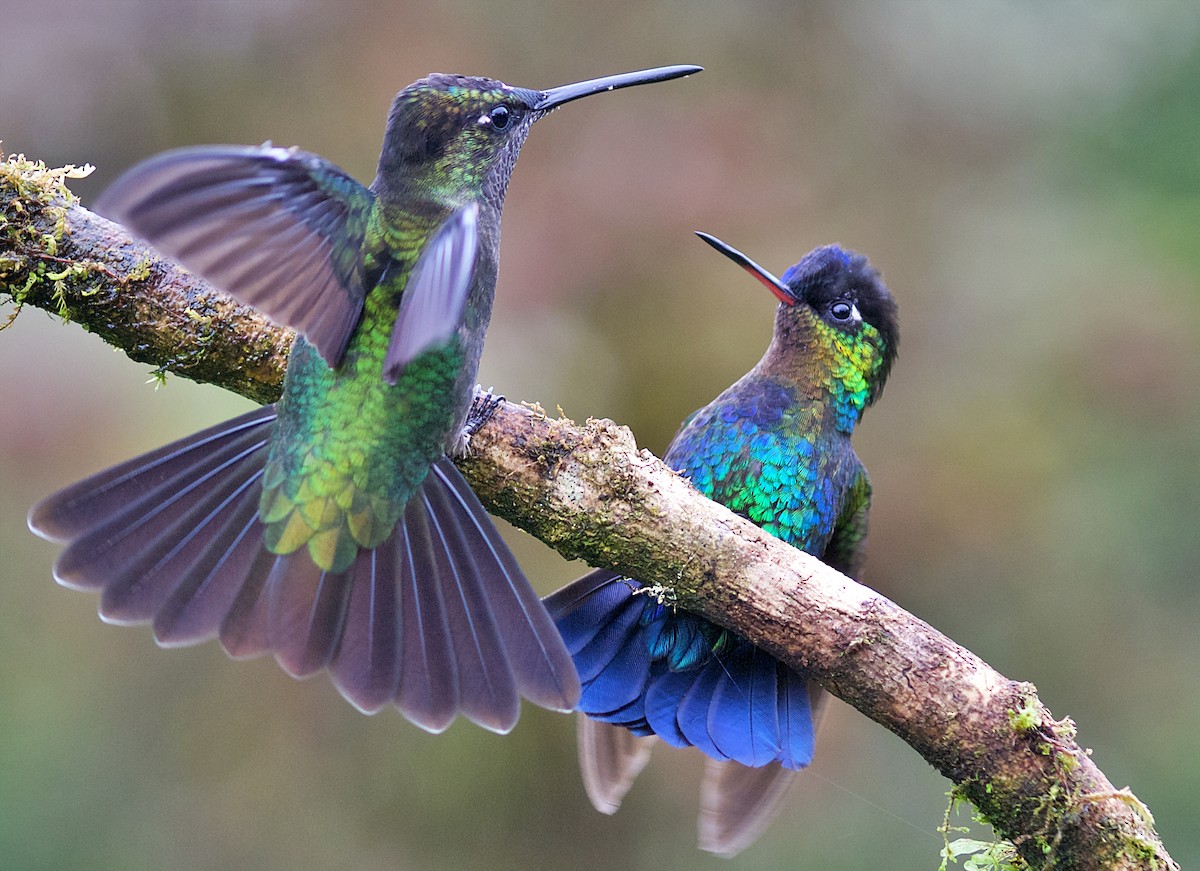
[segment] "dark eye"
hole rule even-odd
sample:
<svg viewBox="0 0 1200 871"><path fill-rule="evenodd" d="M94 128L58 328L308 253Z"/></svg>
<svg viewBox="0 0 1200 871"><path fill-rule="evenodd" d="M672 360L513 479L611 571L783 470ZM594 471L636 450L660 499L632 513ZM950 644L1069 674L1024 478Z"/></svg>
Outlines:
<svg viewBox="0 0 1200 871"><path fill-rule="evenodd" d="M489 115L494 130L501 131L507 129L511 122L512 115L507 107L503 106L498 106L491 110Z"/></svg>
<svg viewBox="0 0 1200 871"><path fill-rule="evenodd" d="M836 301L831 305L829 310L831 318L840 322L846 322L852 320L856 313L855 307L850 303L846 301Z"/></svg>

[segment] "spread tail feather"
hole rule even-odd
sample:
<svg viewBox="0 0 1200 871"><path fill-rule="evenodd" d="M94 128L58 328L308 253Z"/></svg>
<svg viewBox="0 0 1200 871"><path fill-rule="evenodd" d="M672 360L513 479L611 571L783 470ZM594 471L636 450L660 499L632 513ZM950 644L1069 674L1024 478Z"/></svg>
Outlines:
<svg viewBox="0 0 1200 871"><path fill-rule="evenodd" d="M673 746L696 747L709 757L701 790L700 847L711 852L732 856L751 843L777 814L794 770L805 767L813 756L814 710L821 688L737 635L724 635L698 617L662 608L654 599L633 594L640 585L609 571L596 569L548 597L545 602L578 666L582 687L578 736L581 769L588 798L599 811L613 814L647 761L650 748L646 736L656 736Z"/></svg>
<svg viewBox="0 0 1200 871"><path fill-rule="evenodd" d="M478 596L480 608L490 615L499 634L519 693L539 706L563 712L572 710L578 702L580 687L573 662L553 621L520 569L515 559L473 490L448 458L442 458L433 465L424 488L429 493L431 484L440 492L447 514L459 527L460 555L466 555L478 569L477 577L486 577L490 580Z"/></svg>
<svg viewBox="0 0 1200 871"><path fill-rule="evenodd" d="M342 695L362 710L371 713L391 702L422 728L440 732L460 713L486 728L505 733L516 723L521 695L549 709L570 710L578 700L579 686L572 661L553 623L476 496L449 459L439 460L407 504L391 536L375 550L362 550L344 573L322 572L303 549L283 556L266 550L257 511L275 409L267 406L95 475L44 500L30 512L29 525L39 535L68 543L55 566L55 577L66 586L101 590L100 616L114 623L152 623L157 641L167 647L218 639L234 658L271 653L289 674L301 678L327 668Z"/></svg>
<svg viewBox="0 0 1200 871"><path fill-rule="evenodd" d="M672 746L696 746L713 759L757 767L778 761L788 768L802 768L812 760L813 728L806 678L738 636L721 632L699 617L660 606L653 598L634 594L640 585L607 570L594 570L548 597L545 602L576 662L583 688L579 710L596 719L629 728L638 734L656 734Z"/></svg>

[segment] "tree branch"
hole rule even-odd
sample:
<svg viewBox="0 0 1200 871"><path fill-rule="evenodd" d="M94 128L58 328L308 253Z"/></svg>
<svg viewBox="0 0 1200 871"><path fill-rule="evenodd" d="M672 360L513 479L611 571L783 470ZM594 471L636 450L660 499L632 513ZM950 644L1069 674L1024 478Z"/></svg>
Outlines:
<svg viewBox="0 0 1200 871"><path fill-rule="evenodd" d="M681 605L735 630L793 666L810 672L829 690L898 735L954 783L1033 868L1086 869L1178 868L1155 833L1149 812L1129 790L1116 790L1076 741L1072 722L1055 720L1030 684L1014 682L901 608L705 498L648 452L638 449L630 431L607 421L552 420L538 410L506 403L472 441L473 455L459 464L487 507L569 557L612 568L670 591ZM214 383L264 403L277 397L292 335L133 240L120 227L79 207L64 184L73 173L14 158L0 165L0 298L55 311L159 370Z"/></svg>

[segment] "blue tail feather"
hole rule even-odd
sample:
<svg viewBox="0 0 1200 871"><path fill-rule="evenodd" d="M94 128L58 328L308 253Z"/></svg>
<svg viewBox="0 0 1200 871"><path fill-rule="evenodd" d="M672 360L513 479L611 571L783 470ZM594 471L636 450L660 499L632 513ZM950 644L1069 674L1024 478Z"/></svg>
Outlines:
<svg viewBox="0 0 1200 871"><path fill-rule="evenodd" d="M692 742L681 731L677 716L681 700L685 696L697 679L697 671L677 672L671 671L656 663L658 673L652 677L648 685L645 701L645 715L648 726L667 743L677 747L685 747L692 746Z"/></svg>
<svg viewBox="0 0 1200 871"><path fill-rule="evenodd" d="M777 712L776 661L752 646L746 653L727 662L725 671L713 694L708 714L708 730L714 744L729 758L749 767L759 767L776 759L780 752L780 736Z"/></svg>
<svg viewBox="0 0 1200 871"><path fill-rule="evenodd" d="M581 709L581 713L585 713L593 719L618 725L633 729L639 725L645 726L645 682L641 690L632 700L621 706L610 710L585 711Z"/></svg>
<svg viewBox="0 0 1200 871"><path fill-rule="evenodd" d="M815 726L808 681L803 675L778 664L779 677L778 686L779 699L778 704L781 740L780 763L787 769L802 769L811 763L815 747Z"/></svg>
<svg viewBox="0 0 1200 871"><path fill-rule="evenodd" d="M626 648L640 648L639 641L638 609L635 603L624 602L612 611L608 619L590 641L572 655L582 684L588 684L594 681L619 653ZM649 668L649 655L643 656L644 668Z"/></svg>
<svg viewBox="0 0 1200 871"><path fill-rule="evenodd" d="M631 589L621 576L605 570L594 570L544 599L544 603L555 623L569 652L574 656L594 639L597 634L613 619L617 611L629 601Z"/></svg>
<svg viewBox="0 0 1200 871"><path fill-rule="evenodd" d="M715 659L710 659L700 671L699 675L680 703L676 715L679 729L691 744L715 759L723 760L729 758L713 741L709 728L709 716L718 685L725 679L726 673L724 664Z"/></svg>
<svg viewBox="0 0 1200 871"><path fill-rule="evenodd" d="M644 694L650 663L647 653L636 637L630 634L614 653L606 650L596 652L609 657L608 661L599 672L589 679L580 677L584 682L579 707L584 713L603 713L625 708L632 704Z"/></svg>
<svg viewBox="0 0 1200 871"><path fill-rule="evenodd" d="M744 640L694 615L675 611L649 598L633 595L639 585L608 571L596 570L548 597L545 602L576 664L583 687L579 710L594 719L626 727L637 735L656 735L675 747L695 746L716 760L732 760L753 768L777 762L788 768L803 768L812 758L813 726L806 679Z"/></svg>

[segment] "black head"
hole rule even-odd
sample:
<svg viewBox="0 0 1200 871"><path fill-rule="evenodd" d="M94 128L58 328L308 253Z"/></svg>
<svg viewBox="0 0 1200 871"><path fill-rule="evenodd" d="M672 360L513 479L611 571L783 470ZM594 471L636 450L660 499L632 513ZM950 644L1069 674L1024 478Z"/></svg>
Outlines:
<svg viewBox="0 0 1200 871"><path fill-rule="evenodd" d="M878 272L863 255L832 244L815 249L786 271L780 280L736 249L707 234L697 233L703 240L735 261L767 287L781 301L776 331L797 329L832 336L841 336L844 340L837 343L839 353L848 358L856 368L861 368L869 386L867 405L879 397L896 357L899 340L898 311L895 301Z"/></svg>
<svg viewBox="0 0 1200 871"><path fill-rule="evenodd" d="M377 176L373 188L379 193L423 191L439 198L464 199L483 197L500 205L518 153L533 123L558 106L595 93L681 77L702 69L694 66L674 66L617 75L540 91L510 86L494 79L435 73L406 87L395 97L389 115Z"/></svg>
<svg viewBox="0 0 1200 871"><path fill-rule="evenodd" d="M899 336L898 309L893 297L878 272L863 255L832 244L816 248L784 273L782 280L796 298L804 301L832 325L846 332L859 331L863 324L873 326L882 339L884 359L878 378L881 389L898 351Z"/></svg>

